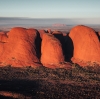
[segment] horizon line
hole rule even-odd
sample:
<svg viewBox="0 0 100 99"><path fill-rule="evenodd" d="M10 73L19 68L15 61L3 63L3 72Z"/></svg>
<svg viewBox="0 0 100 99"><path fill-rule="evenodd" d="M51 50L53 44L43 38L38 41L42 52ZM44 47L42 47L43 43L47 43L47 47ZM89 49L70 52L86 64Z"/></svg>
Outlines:
<svg viewBox="0 0 100 99"><path fill-rule="evenodd" d="M100 19L100 17L86 17L88 18L84 17L79 17L81 18L77 17L73 18L72 17L68 18L70 17L62 18L64 17L60 18L54 18L56 17L52 18L54 17L50 18L38 18L34 17L36 18L30 17L10 17L0 16L0 18L15 18L28 19Z"/></svg>

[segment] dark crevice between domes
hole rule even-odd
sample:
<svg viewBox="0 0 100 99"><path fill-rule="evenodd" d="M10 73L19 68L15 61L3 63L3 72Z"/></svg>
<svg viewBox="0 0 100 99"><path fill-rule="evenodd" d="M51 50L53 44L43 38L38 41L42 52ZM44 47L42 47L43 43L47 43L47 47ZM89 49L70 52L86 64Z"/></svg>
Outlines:
<svg viewBox="0 0 100 99"><path fill-rule="evenodd" d="M42 40L39 33L37 33L37 37L35 41L36 49L36 53L39 60L41 56L41 42Z"/></svg>
<svg viewBox="0 0 100 99"><path fill-rule="evenodd" d="M99 32L96 32L96 34L100 42L100 37Z"/></svg>
<svg viewBox="0 0 100 99"><path fill-rule="evenodd" d="M71 62L71 58L73 57L73 53L74 49L73 42L69 36L69 34L68 34L65 36L62 35L64 34L54 34L55 37L59 40L62 45L63 53L65 57L65 61L70 62Z"/></svg>

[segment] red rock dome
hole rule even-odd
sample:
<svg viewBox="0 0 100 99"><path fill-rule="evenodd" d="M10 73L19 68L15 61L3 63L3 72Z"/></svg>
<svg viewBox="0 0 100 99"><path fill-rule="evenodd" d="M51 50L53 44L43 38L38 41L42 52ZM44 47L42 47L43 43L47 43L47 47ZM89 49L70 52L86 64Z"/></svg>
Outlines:
<svg viewBox="0 0 100 99"><path fill-rule="evenodd" d="M52 34L48 34L44 33L42 38L41 53L41 62L44 66L48 66L47 67L51 65L51 66L55 66L54 65L59 67L59 64L64 62L64 57L62 49L62 46L59 40L55 38Z"/></svg>
<svg viewBox="0 0 100 99"><path fill-rule="evenodd" d="M76 26L72 28L69 34L69 36L73 42L74 49L72 61L78 63L86 63L85 65L89 65L88 63L94 63L92 62L100 63L100 42L98 36L97 36L95 31L91 28L86 26L78 25L80 26Z"/></svg>
<svg viewBox="0 0 100 99"><path fill-rule="evenodd" d="M11 30L8 34L8 39L7 37L8 42L2 43L1 41L0 46L1 46L0 48L3 48L2 52L1 50L0 53L0 66L5 66L9 65L17 67L30 66L34 67L41 66L39 59L37 57L36 53L35 40L37 36L37 31L34 29L27 29L19 27L18 27L11 29Z"/></svg>

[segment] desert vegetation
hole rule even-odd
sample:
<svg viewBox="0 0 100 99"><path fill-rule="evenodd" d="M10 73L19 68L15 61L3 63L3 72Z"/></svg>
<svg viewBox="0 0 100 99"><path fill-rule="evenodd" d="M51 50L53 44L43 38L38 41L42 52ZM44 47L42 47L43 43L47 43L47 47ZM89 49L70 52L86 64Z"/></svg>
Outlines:
<svg viewBox="0 0 100 99"><path fill-rule="evenodd" d="M1 99L3 97L9 99L99 99L100 95L100 71L99 73L100 68L95 67L95 69L91 67L83 68L81 67L77 64L72 64L72 70L67 70L63 68L52 69L44 67L40 67L35 69L31 67L18 68L9 66L3 67L0 68L0 95Z"/></svg>

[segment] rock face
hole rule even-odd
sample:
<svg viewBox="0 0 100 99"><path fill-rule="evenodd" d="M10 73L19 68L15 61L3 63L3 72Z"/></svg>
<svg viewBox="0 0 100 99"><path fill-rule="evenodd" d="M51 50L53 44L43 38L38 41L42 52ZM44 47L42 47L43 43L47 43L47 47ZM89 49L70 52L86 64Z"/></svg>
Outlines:
<svg viewBox="0 0 100 99"><path fill-rule="evenodd" d="M34 67L41 66L39 59L37 57L36 50L35 41L37 37L37 31L34 29L28 29L18 27L11 29L12 30L8 33L7 33L8 35L7 42L2 43L1 41L0 44L0 66L5 66L9 65L17 67L30 66ZM4 37L6 37L5 35ZM2 42L2 39L1 40Z"/></svg>
<svg viewBox="0 0 100 99"><path fill-rule="evenodd" d="M64 57L62 49L62 46L59 40L55 38L52 34L48 34L44 33L42 38L41 53L41 63L45 66L51 68L55 67L56 69L56 66L59 67L59 63L60 64L64 62Z"/></svg>
<svg viewBox="0 0 100 99"><path fill-rule="evenodd" d="M38 30L39 33L42 40L42 38L43 34L47 32L44 30Z"/></svg>
<svg viewBox="0 0 100 99"><path fill-rule="evenodd" d="M52 33L51 29L47 29L47 32L51 34Z"/></svg>
<svg viewBox="0 0 100 99"><path fill-rule="evenodd" d="M98 63L99 65L100 61L100 42L98 36L97 36L95 31L93 29L86 26L78 25L80 26L76 26L73 28L72 29L69 34L69 36L73 42L74 49L72 61L76 63L79 63L81 65L84 63L85 66L93 63L94 62Z"/></svg>
<svg viewBox="0 0 100 99"><path fill-rule="evenodd" d="M7 38L8 38L7 34L3 32L0 32L0 42L4 43L7 42Z"/></svg>

